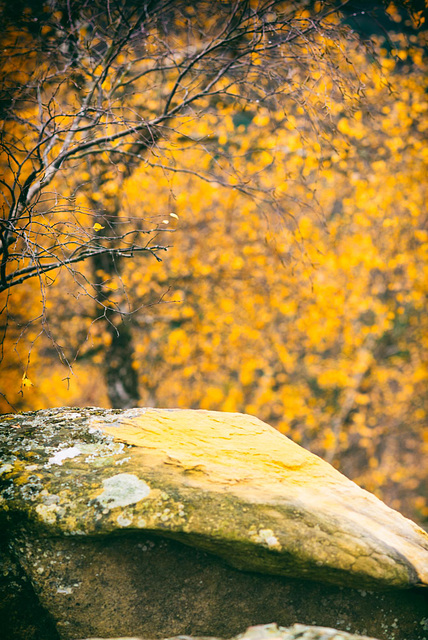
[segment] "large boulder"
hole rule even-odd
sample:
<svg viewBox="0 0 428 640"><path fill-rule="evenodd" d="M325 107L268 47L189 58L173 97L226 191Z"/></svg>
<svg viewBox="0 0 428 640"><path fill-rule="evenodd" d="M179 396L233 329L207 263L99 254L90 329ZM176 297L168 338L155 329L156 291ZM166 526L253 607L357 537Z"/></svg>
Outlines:
<svg viewBox="0 0 428 640"><path fill-rule="evenodd" d="M344 477L332 467L252 416L202 411L143 409L124 411L95 409L59 409L2 417L0 428L2 495L0 506L9 536L5 544L30 583L36 597L54 621L59 637L66 639L95 635L139 635L158 637L175 634L231 635L251 624L271 622L290 624L296 621L331 626L390 640L421 639L427 636L424 595L417 587L428 584L428 536L423 530Z"/></svg>
<svg viewBox="0 0 428 640"><path fill-rule="evenodd" d="M275 624L252 626L245 632L234 637L230 640L377 640L366 636L356 635L329 628L309 626L297 624L289 628L279 627ZM197 638L187 637L186 640L222 640L219 638ZM112 638L106 640L144 640L141 638ZM183 640L182 635L181 637L167 639L170 640ZM96 638L86 640L102 640Z"/></svg>

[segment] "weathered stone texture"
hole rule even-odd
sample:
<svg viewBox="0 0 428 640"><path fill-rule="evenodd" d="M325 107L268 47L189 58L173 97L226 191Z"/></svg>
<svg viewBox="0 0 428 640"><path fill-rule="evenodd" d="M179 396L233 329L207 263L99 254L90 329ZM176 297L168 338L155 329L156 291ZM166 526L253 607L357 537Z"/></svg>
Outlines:
<svg viewBox="0 0 428 640"><path fill-rule="evenodd" d="M234 637L230 640L377 640L366 636L356 635L338 631L333 629L296 624L288 628L280 627L274 624L250 627L246 632ZM198 638L187 636L185 640L222 640L219 638ZM111 638L106 640L144 640L141 638ZM183 635L178 638L172 638L168 640L183 640ZM92 638L86 640L103 640L99 638Z"/></svg>
<svg viewBox="0 0 428 640"><path fill-rule="evenodd" d="M230 637L251 625L275 621L283 626L298 623L322 625L373 636L382 640L427 640L426 591L415 587L428 582L428 536L424 531L360 488L325 463L254 417L203 411L60 409L5 417L0 422L2 496L0 511L12 560L21 568L48 620L55 620L55 632L36 630L32 636L16 636L16 640L73 640L87 636L140 635L150 639L182 634Z"/></svg>

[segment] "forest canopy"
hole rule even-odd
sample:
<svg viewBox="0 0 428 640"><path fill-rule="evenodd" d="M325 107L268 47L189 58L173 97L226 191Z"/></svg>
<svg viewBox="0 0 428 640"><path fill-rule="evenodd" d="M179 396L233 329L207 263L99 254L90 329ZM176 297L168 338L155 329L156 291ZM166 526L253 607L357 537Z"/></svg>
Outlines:
<svg viewBox="0 0 428 640"><path fill-rule="evenodd" d="M421 521L428 518L427 456L427 260L426 37L424 8L415 3L221 1L188 3L180 0L94 2L54 1L2 5L1 92L2 198L0 288L2 292L1 411L28 410L60 405L141 406L197 408L254 414L329 461L390 504Z"/></svg>

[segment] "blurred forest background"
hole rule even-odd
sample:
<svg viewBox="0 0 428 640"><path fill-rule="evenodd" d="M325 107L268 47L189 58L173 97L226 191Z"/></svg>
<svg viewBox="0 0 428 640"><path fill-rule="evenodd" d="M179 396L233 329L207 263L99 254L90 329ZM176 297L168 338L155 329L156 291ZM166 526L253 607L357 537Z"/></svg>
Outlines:
<svg viewBox="0 0 428 640"><path fill-rule="evenodd" d="M55 1L2 3L1 92L2 201L0 286L1 304L1 412L22 411L63 405L116 407L145 406L191 408L252 413L327 460L366 489L426 526L428 521L428 434L427 429L428 329L426 299L428 291L426 25L424 3L236 1L188 2L181 1Z"/></svg>

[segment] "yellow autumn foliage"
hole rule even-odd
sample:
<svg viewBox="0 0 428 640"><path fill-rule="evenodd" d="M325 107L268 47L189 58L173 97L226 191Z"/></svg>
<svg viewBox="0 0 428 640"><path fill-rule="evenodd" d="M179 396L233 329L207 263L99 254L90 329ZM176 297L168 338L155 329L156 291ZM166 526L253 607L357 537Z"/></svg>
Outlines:
<svg viewBox="0 0 428 640"><path fill-rule="evenodd" d="M358 81L344 98L318 62L309 81L297 71L289 77L290 94L281 102L265 105L220 98L202 119L189 111L172 122L169 136L125 179L118 164L98 192L81 189L76 198L77 222L99 232L105 227L84 217L93 203L120 197L122 220L136 219L151 228L153 220L172 246L161 263L138 257L125 261L121 274L103 283L116 301L138 310L134 315L135 367L139 376L142 406L194 408L251 413L333 462L345 473L395 507L420 520L428 517L426 483L427 439L428 326L425 307L428 290L427 175L428 156L424 139L427 119L426 68L418 48L407 48L397 35L395 56L379 47L379 65L372 65L352 41L343 40L335 55L345 74L348 58L358 70ZM41 292L36 282L28 282L10 294L8 313L19 320L4 344L3 375L7 375L7 400L19 409L33 409L57 405L107 405L107 395L100 366L102 353L111 339L94 320L91 300L84 298L80 280L66 271L50 281L50 329L38 340L37 322L25 329L28 305L38 307ZM154 92L143 74L131 101L146 100L146 110L155 114L168 90L168 73L164 85ZM91 181L86 164L66 188ZM262 53L255 51L250 62L257 67L264 62ZM49 340L49 330L65 351L61 355ZM11 410L6 401L0 400L2 411ZM104 80L104 89L109 92L111 79ZM320 50L332 44L320 41Z"/></svg>

